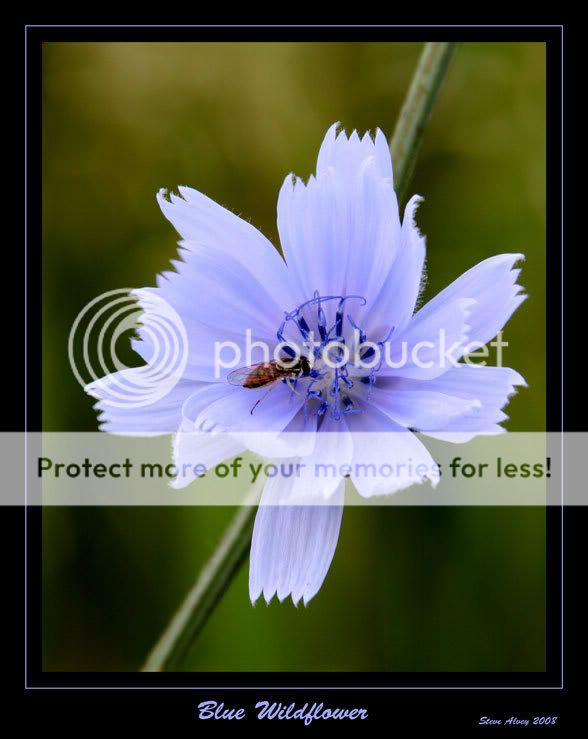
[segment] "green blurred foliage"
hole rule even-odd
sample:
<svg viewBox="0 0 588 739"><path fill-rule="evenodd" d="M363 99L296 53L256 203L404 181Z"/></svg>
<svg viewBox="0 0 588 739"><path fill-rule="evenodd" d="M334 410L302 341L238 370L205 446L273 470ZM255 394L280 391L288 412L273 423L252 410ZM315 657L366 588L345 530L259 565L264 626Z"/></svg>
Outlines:
<svg viewBox="0 0 588 739"><path fill-rule="evenodd" d="M95 430L95 412L68 367L67 333L78 312L94 296L113 288L150 285L175 254L176 235L155 204L158 188L191 185L251 221L276 244L275 203L283 177L292 170L306 178L314 169L318 147L328 126L338 119L348 130L381 128L390 135L419 53L419 43L201 43L50 43L44 47L44 168L43 232L44 428L49 431ZM356 508L345 511L339 546L324 587L308 608L248 602L245 567L209 622L185 666L186 670L456 671L545 670L545 515L538 509ZM526 256L522 279L530 297L507 326L505 363L520 370L530 385L510 402L510 430L543 430L545 420L545 50L542 44L480 44L460 44L426 134L411 189L426 197L416 219L428 240L428 277L424 301L479 260L500 252L523 252ZM228 508L140 509L46 509L44 520L44 667L48 670L135 670L215 546L232 513Z"/></svg>

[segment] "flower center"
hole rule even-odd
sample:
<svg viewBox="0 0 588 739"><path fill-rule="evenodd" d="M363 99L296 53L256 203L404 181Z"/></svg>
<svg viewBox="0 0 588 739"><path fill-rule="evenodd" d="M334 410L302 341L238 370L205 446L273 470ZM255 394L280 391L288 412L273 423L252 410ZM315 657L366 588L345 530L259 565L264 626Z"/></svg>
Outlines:
<svg viewBox="0 0 588 739"><path fill-rule="evenodd" d="M286 365L302 357L297 375L285 380L293 392L303 396L305 400L304 415L313 414L321 417L328 412L336 421L346 414L363 412L363 404L368 401L382 362L384 344L392 333L392 329L386 338L375 342L367 340L366 333L356 322L350 312L353 308L362 307L368 302L361 295L334 295L322 296L316 291L313 298L301 304L294 310L286 314L277 332Z"/></svg>

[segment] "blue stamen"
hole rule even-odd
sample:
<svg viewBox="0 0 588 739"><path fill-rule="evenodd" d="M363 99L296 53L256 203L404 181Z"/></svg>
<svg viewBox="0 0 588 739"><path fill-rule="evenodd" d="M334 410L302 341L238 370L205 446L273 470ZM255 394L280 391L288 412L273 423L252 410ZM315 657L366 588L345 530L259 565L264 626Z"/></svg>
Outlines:
<svg viewBox="0 0 588 739"><path fill-rule="evenodd" d="M301 333L304 339L307 341L310 339L310 328L307 323L305 319L301 316L296 318L296 322Z"/></svg>
<svg viewBox="0 0 588 739"><path fill-rule="evenodd" d="M375 353L375 349L372 347L368 347L367 349L363 351L361 355L361 359L364 360L371 358Z"/></svg>
<svg viewBox="0 0 588 739"><path fill-rule="evenodd" d="M342 302L353 299L357 299L363 301L361 305L365 305L367 301L364 297L359 295L337 296L320 296L316 290L314 296L311 300L306 301L289 313L286 313L286 320L291 319L300 314L300 313L306 306L317 304L319 305L325 302L333 300L338 300Z"/></svg>
<svg viewBox="0 0 588 739"><path fill-rule="evenodd" d="M371 398L372 392L375 382L375 372L376 372L375 368L371 368L368 380L369 380L369 384L366 399L368 403Z"/></svg>
<svg viewBox="0 0 588 739"><path fill-rule="evenodd" d="M360 344L366 343L366 333L344 309L348 300L359 300L363 306L367 301L361 295L332 295L322 296L316 290L312 298L302 303L295 309L286 313L277 333L279 341L283 343L283 354L293 358L301 353L289 346L284 336L288 325L295 328L308 348L306 354L308 359L319 360L327 355L333 363L339 364L344 356L346 341L343 335L343 324L345 316L358 335ZM370 368L369 375L350 379L355 375L352 359L345 365L334 369L320 364L305 374L290 378L288 383L293 392L304 397L304 417L306 421L311 408L316 416L320 417L329 412L334 420L338 420L344 414L365 412L358 404L363 400L369 401L380 365ZM337 300L337 304L333 323L329 326L324 303ZM360 360L370 360L375 354L375 348L371 346L361 351ZM367 387L367 393L348 395L355 385L354 380ZM386 338L374 343L382 350L394 330L392 326ZM302 312L316 306L316 314ZM320 341L315 340L312 332L318 330ZM317 383L322 382L322 386L317 390ZM302 393L296 390L302 385ZM331 346L335 342L339 346ZM296 342L290 342L294 347Z"/></svg>
<svg viewBox="0 0 588 739"><path fill-rule="evenodd" d="M317 290L314 295L315 299L318 299L318 306L317 310L318 316L318 323L319 333L322 341L324 341L327 336L326 317L319 298L320 296Z"/></svg>
<svg viewBox="0 0 588 739"><path fill-rule="evenodd" d="M341 298L337 310L335 323L337 336L341 336L342 334L343 316L344 310L344 304L345 298Z"/></svg>
<svg viewBox="0 0 588 739"><path fill-rule="evenodd" d="M359 332L360 343L364 343L366 340L366 335L365 331L358 326L350 315L348 313L347 317L349 322L355 330Z"/></svg>

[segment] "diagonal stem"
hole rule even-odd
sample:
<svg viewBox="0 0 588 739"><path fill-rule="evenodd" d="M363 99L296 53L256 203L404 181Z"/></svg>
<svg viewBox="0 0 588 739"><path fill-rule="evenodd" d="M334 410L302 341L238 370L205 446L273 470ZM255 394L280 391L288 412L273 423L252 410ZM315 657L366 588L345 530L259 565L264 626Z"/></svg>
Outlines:
<svg viewBox="0 0 588 739"><path fill-rule="evenodd" d="M215 551L200 573L194 585L150 653L142 669L145 672L173 671L177 668L206 623L209 617L238 572L250 546L259 492L256 490L238 511L229 525Z"/></svg>
<svg viewBox="0 0 588 739"><path fill-rule="evenodd" d="M253 496L240 508L224 534L216 550L199 575L194 585L150 653L142 669L146 672L172 671L177 669L231 583L245 559L250 546L259 494L256 490ZM403 197L413 170L421 139L445 75L454 45L450 43L432 42L425 44L405 100L390 144L395 175L395 186L399 200Z"/></svg>
<svg viewBox="0 0 588 739"><path fill-rule="evenodd" d="M415 164L422 137L446 73L455 45L449 42L430 42L425 45L422 52L401 110L390 144L394 173L395 187L399 202L404 198Z"/></svg>

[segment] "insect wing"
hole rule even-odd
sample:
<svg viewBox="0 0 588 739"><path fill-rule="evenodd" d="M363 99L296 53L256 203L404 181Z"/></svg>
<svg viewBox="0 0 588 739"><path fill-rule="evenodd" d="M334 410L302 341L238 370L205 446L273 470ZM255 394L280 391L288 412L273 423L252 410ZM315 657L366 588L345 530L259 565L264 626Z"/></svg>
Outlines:
<svg viewBox="0 0 588 739"><path fill-rule="evenodd" d="M250 377L251 373L255 370L256 366L254 365L239 368L232 371L227 375L227 380L231 385L241 386L245 385Z"/></svg>
<svg viewBox="0 0 588 739"><path fill-rule="evenodd" d="M230 384L249 387L261 387L277 379L275 368L270 364L261 362L256 364L240 368L228 373L227 380Z"/></svg>

